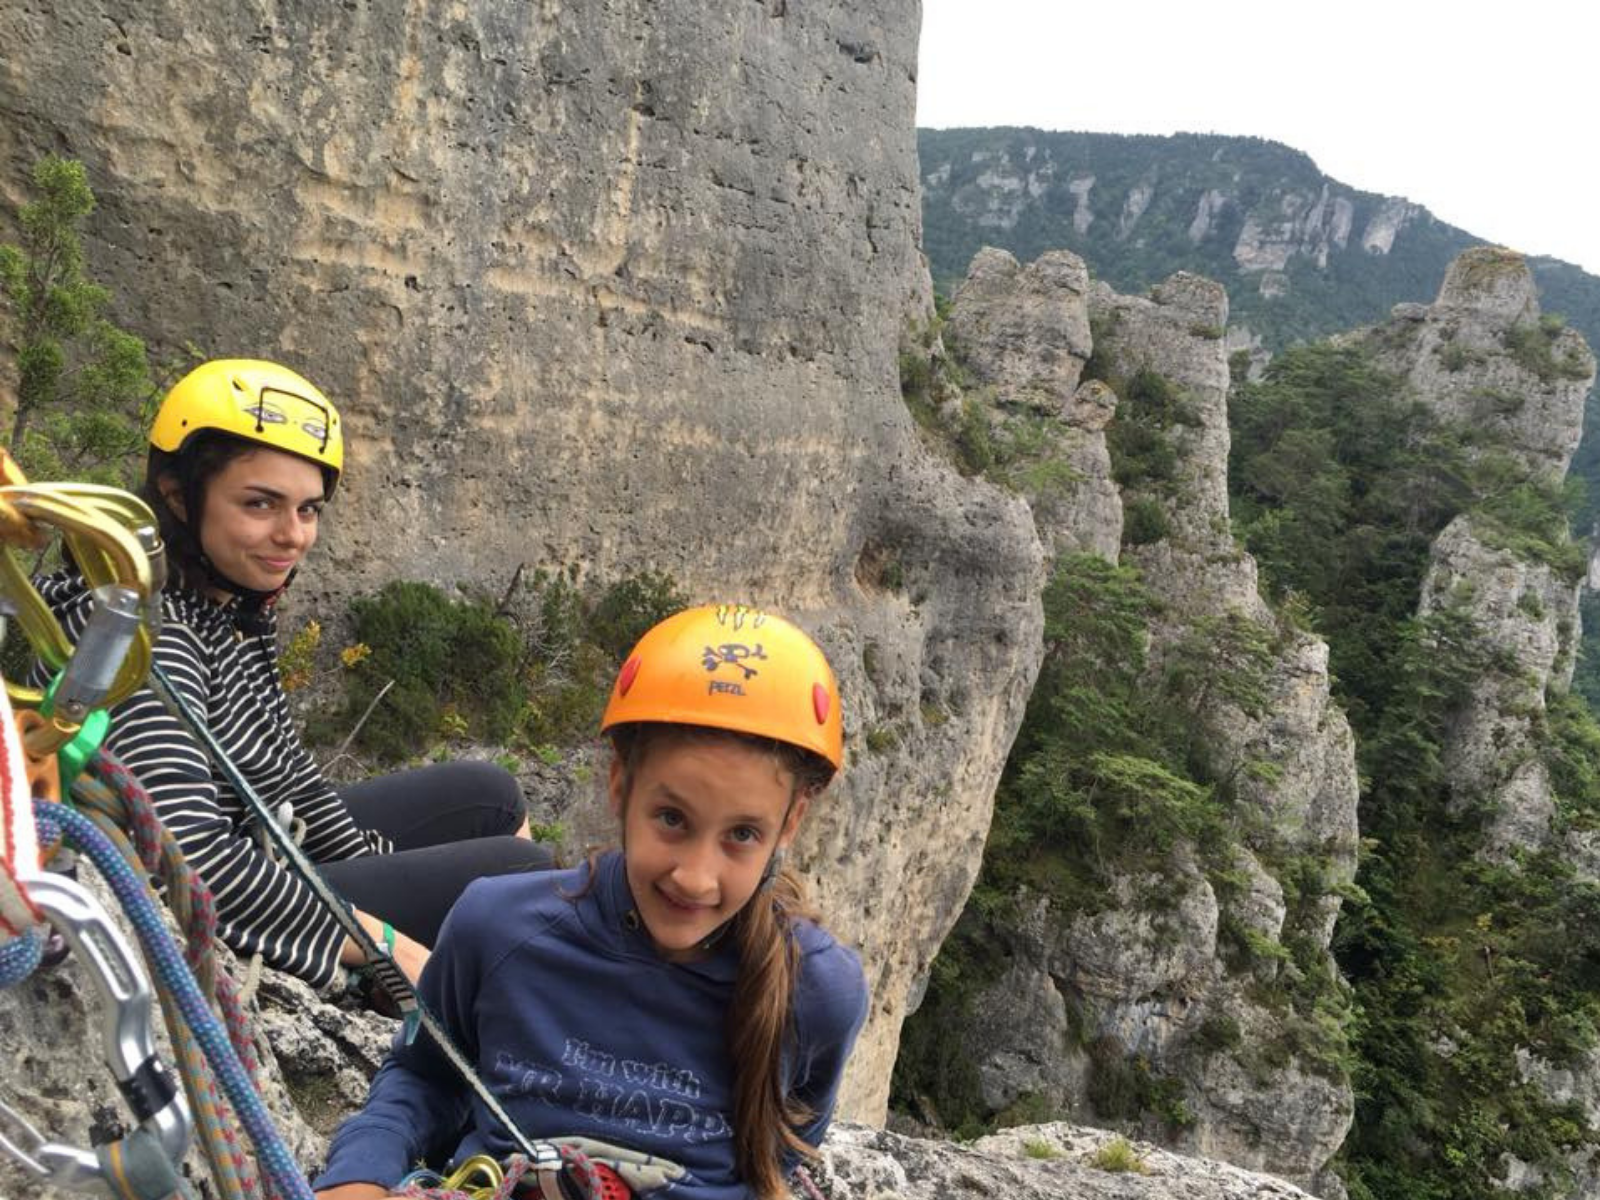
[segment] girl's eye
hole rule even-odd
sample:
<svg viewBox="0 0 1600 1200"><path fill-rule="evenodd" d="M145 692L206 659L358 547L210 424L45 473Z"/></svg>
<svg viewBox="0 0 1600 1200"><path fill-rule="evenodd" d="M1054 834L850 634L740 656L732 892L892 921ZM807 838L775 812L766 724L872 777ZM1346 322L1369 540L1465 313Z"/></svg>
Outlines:
<svg viewBox="0 0 1600 1200"><path fill-rule="evenodd" d="M309 504L301 507L299 511L302 518L313 520L319 519L323 507L319 504Z"/></svg>
<svg viewBox="0 0 1600 1200"><path fill-rule="evenodd" d="M729 831L729 840L741 845L752 845L758 843L761 839L760 831L752 826L739 826Z"/></svg>
<svg viewBox="0 0 1600 1200"><path fill-rule="evenodd" d="M664 829L672 831L680 830L684 824L684 819L681 813L674 809L660 809L655 814L655 819Z"/></svg>

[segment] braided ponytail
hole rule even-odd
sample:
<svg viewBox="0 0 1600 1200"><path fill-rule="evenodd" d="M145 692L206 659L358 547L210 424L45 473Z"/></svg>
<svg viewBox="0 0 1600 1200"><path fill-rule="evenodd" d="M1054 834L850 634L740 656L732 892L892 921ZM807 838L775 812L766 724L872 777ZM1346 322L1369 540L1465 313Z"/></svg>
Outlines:
<svg viewBox="0 0 1600 1200"><path fill-rule="evenodd" d="M740 915L737 923L740 969L729 1014L729 1048L736 1073L734 1118L736 1159L740 1175L758 1196L772 1198L785 1194L780 1156L786 1149L810 1157L816 1152L794 1132L813 1115L789 1097L784 1068L785 1050L793 1041L793 997L800 961L791 922L797 918L811 917L799 878L786 867L775 875L769 888L756 895Z"/></svg>

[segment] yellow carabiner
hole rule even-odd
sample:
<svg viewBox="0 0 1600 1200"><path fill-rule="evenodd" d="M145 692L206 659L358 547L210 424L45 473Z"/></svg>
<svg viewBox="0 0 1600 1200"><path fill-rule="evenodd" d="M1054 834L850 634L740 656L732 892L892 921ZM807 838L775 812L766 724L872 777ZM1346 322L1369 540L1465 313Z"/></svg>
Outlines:
<svg viewBox="0 0 1600 1200"><path fill-rule="evenodd" d="M499 1163L488 1155L475 1155L466 1160L443 1182L444 1189L466 1193L475 1200L491 1200L504 1178L503 1171Z"/></svg>
<svg viewBox="0 0 1600 1200"><path fill-rule="evenodd" d="M51 711L46 727L32 729L28 749L33 754L53 752L78 735L88 708L110 708L143 685L149 669L159 590L164 580L164 558L154 516L142 500L118 489L83 483L29 483L9 455L0 449L0 541L7 544L0 556L0 590L11 603L15 621L46 668L60 676L77 652L54 615L32 585L27 569L12 547L37 550L46 544L50 529L58 530L97 601L110 596L118 612L143 614L121 617L123 633L113 643L117 657L113 673L104 638L97 643L107 661L88 672L72 670L72 679L91 674L97 683L74 694L67 711ZM37 708L47 700L44 691L7 680L6 690L16 703ZM137 630L129 632L127 621L140 620Z"/></svg>

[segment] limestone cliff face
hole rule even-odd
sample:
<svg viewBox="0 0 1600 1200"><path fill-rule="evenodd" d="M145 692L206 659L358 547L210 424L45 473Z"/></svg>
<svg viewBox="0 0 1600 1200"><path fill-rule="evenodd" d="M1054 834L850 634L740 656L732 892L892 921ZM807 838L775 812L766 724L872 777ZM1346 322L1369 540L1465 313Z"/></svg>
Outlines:
<svg viewBox="0 0 1600 1200"><path fill-rule="evenodd" d="M1447 608L1466 616L1489 665L1451 721L1443 746L1452 806L1484 815L1479 855L1513 867L1520 851L1551 850L1571 863L1582 882L1599 879L1593 832L1564 828L1544 754L1547 700L1570 685L1579 634L1579 592L1587 567L1581 554L1554 560L1505 535L1481 516L1464 515L1451 522L1435 540L1418 607L1423 617ZM1563 478L1578 440L1586 394L1595 382L1596 359L1579 335L1541 318L1532 276L1521 257L1502 250L1480 249L1465 253L1452 265L1434 305L1400 305L1389 323L1364 335L1386 364L1412 382L1417 398L1448 420L1490 433L1492 444L1510 454L1524 477L1552 482ZM1520 1073L1557 1103L1571 1103L1593 1124L1600 1092L1600 1060L1592 1051L1555 1065L1519 1049ZM1600 1179L1587 1155L1574 1154L1567 1163L1573 1177L1562 1194L1588 1196L1600 1191ZM1540 1170L1509 1156L1504 1163L1508 1187L1527 1191L1553 1183Z"/></svg>
<svg viewBox="0 0 1600 1200"><path fill-rule="evenodd" d="M1528 471L1559 478L1565 474L1582 432L1583 399L1594 380L1594 359L1578 332L1559 326L1541 325L1535 280L1522 256L1499 248L1483 247L1467 251L1452 262L1433 305L1397 305L1392 319L1369 339L1381 364L1406 378L1421 401L1447 419L1479 428L1516 456Z"/></svg>
<svg viewBox="0 0 1600 1200"><path fill-rule="evenodd" d="M1092 348L1087 301L1090 277L1082 261L1066 251L1051 252L1024 268L1009 253L991 248L979 253L955 298L946 332L985 395L988 420L998 425L1017 419L1033 422L1038 445L1025 453L1016 471L1042 541L1051 556L1075 550L1094 552L1115 562L1119 552L1123 516L1120 495L1112 477L1104 429L1115 413L1116 396L1098 380L1079 384Z"/></svg>
<svg viewBox="0 0 1600 1200"><path fill-rule="evenodd" d="M1508 546L1479 520L1460 516L1436 538L1420 602L1423 616L1451 605L1471 618L1495 663L1453 723L1444 751L1455 804L1492 809L1485 850L1493 855L1544 844L1555 809L1547 769L1533 747L1549 690L1564 690L1571 678L1578 635L1578 593L1582 570L1568 571ZM1389 323L1363 336L1382 364L1409 380L1418 399L1449 421L1484 432L1531 477L1558 481L1564 476L1580 435L1584 398L1595 379L1595 359L1578 333L1542 323L1533 278L1520 256L1490 247L1465 252L1451 266L1434 305L1401 305Z"/></svg>
<svg viewBox="0 0 1600 1200"><path fill-rule="evenodd" d="M1041 538L1052 552L1120 549L1159 601L1151 654L1154 662L1207 621L1239 620L1268 632L1275 649L1266 682L1268 701L1250 713L1220 702L1203 719L1218 778L1234 776L1241 821L1264 830L1236 851L1231 874L1248 882L1221 894L1192 856L1180 853L1162 874L1120 876L1101 911L1064 920L1043 896L1018 896L1020 919L1004 931L1009 967L979 998L973 1042L985 1103L996 1111L1030 1093L1091 1120L1097 1054L1175 1082L1193 1123L1171 1135L1184 1148L1322 1187L1318 1174L1342 1141L1353 1113L1349 1083L1336 1071L1291 1052L1269 1065L1259 1048L1282 1041L1281 1018L1252 999L1253 972L1228 964L1220 936L1225 924L1271 945L1303 936L1326 948L1339 903L1333 893L1355 870L1357 784L1350 727L1330 699L1325 644L1279 624L1258 594L1254 561L1234 544L1227 516L1226 299L1220 286L1192 275L1175 275L1144 297L1125 297L1100 284L1089 285L1081 259L1059 250L1024 268L1002 250L981 251L954 297L947 329L997 430L1048 414L1027 443L1072 468L1049 508L1034 481L1059 477L1035 468L1015 474L1015 485L1032 500ZM1168 487L1119 490L1111 480L1103 427L1136 411L1139 400L1116 396L1102 381L1079 382L1091 353L1110 378L1153 372L1173 385L1182 417L1168 429L1177 462ZM1274 866L1299 856L1323 863L1324 879L1289 905ZM1122 516L1127 504L1156 505L1166 533L1125 544ZM1239 1044L1218 1050L1202 1030L1238 1030ZM1079 419L1087 393L1097 397L1095 422Z"/></svg>
<svg viewBox="0 0 1600 1200"><path fill-rule="evenodd" d="M120 320L159 346L282 358L324 386L345 412L353 450L348 479L297 597L324 607L397 576L502 587L517 565L578 568L601 581L648 568L669 572L693 598L746 598L791 612L826 644L845 685L849 778L813 821L804 857L841 935L861 946L873 993L872 1015L844 1095L845 1114L880 1120L905 1000L960 908L976 871L994 786L1039 660L1040 549L1023 503L935 464L919 445L896 389L896 344L909 319L927 309L913 137L915 4L682 3L413 5L391 0L328 6L67 0L0 9L0 159L11 190L40 152L61 149L84 160L101 202L89 234L90 263L117 296ZM898 588L873 567L889 554L901 565Z"/></svg>

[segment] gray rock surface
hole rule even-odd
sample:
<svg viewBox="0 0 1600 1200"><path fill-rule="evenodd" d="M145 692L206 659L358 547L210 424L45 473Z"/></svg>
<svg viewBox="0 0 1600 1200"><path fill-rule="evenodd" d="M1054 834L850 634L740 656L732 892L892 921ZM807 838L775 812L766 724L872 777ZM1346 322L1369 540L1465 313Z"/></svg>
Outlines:
<svg viewBox="0 0 1600 1200"><path fill-rule="evenodd" d="M1006 469L1013 489L1028 499L1037 531L1050 558L1074 551L1093 552L1115 562L1119 554L1123 516L1120 494L1114 482L1104 431L1116 412L1117 396L1100 381L1079 382L1092 347L1088 306L1089 274L1081 259L1065 251L1049 252L1024 268L1006 251L989 248L975 256L966 280L954 295L946 329L975 385L969 400L979 405L998 436L1027 446Z"/></svg>
<svg viewBox="0 0 1600 1200"><path fill-rule="evenodd" d="M981 382L995 387L1008 403L1060 412L1077 387L1092 346L1086 301L1090 277L1083 261L1069 252L1052 250L1024 268L1006 251L986 247L974 258L965 281L953 298L948 333L961 348L963 363Z"/></svg>
<svg viewBox="0 0 1600 1200"><path fill-rule="evenodd" d="M1555 810L1547 769L1535 748L1549 690L1565 690L1572 676L1578 636L1578 598L1582 572L1570 573L1508 546L1483 520L1460 517L1436 538L1418 610L1424 615L1454 605L1474 622L1493 664L1453 722L1443 750L1456 808L1482 807L1491 813L1483 851L1494 857L1546 842ZM1445 419L1469 430L1487 430L1527 474L1552 482L1564 477L1581 430L1584 397L1595 380L1595 358L1575 331L1542 326L1533 277L1521 256L1495 248L1479 248L1462 253L1451 266L1434 305L1400 305L1389 323L1365 335L1383 363L1410 382L1418 399Z"/></svg>
<svg viewBox="0 0 1600 1200"><path fill-rule="evenodd" d="M1451 605L1464 608L1478 628L1483 645L1499 653L1453 721L1443 750L1455 809L1486 808L1491 812L1485 850L1496 858L1515 848L1532 848L1546 842L1556 810L1548 770L1542 757L1530 752L1542 732L1547 692L1570 683L1576 647L1579 584L1546 565L1484 542L1470 517L1459 517L1435 541L1419 607L1422 616Z"/></svg>
<svg viewBox="0 0 1600 1200"><path fill-rule="evenodd" d="M803 856L841 935L862 948L875 1003L842 1100L844 1113L881 1120L904 1005L970 889L997 779L1039 661L1040 550L1024 504L934 463L920 445L895 386L898 340L932 305L922 257L913 122L917 3L751 3L716 9L680 1L415 8L390 0L347 6L216 6L185 0L68 0L0 7L0 153L8 214L30 163L46 149L83 159L100 200L86 238L90 266L115 294L118 319L158 347L280 357L321 384L345 412L352 449L348 478L295 598L326 616L348 597L400 576L501 591L520 562L608 581L649 568L669 573L692 599L747 599L791 613L821 638L844 680L850 778L810 825ZM892 587L877 565L900 562Z"/></svg>
<svg viewBox="0 0 1600 1200"><path fill-rule="evenodd" d="M1325 182L1319 195L1290 190L1278 195L1276 208L1261 204L1249 212L1234 247L1233 256L1240 269L1246 272L1283 271L1293 256L1313 258L1319 267L1325 267L1331 249L1344 249L1348 241L1354 217L1354 207L1348 198L1330 194L1331 185Z"/></svg>
<svg viewBox="0 0 1600 1200"><path fill-rule="evenodd" d="M942 1200L961 1194L1031 1200L1058 1200L1066 1195L1083 1200L1294 1200L1308 1194L1284 1180L1201 1159L1183 1156L1143 1143L1128 1143L1126 1160L1115 1154L1115 1134L1054 1123L1009 1129L965 1145L931 1141L860 1127L836 1126L825 1145L823 1162L811 1171L830 1200ZM1135 1162L1133 1169L1111 1169L1096 1162Z"/></svg>
<svg viewBox="0 0 1600 1200"><path fill-rule="evenodd" d="M1259 596L1254 562L1232 540L1227 499L1227 304L1220 285L1178 274L1142 297L1122 297L1101 284L1040 289L1039 282L1069 265L1060 251L1026 269L991 249L980 254L952 304L949 328L978 382L991 389L995 428L1005 430L1034 380L1059 367L1066 329L1079 328L1075 307L1086 306L1096 328L1095 360L1122 381L1148 369L1173 385L1182 415L1163 429L1175 452L1174 479L1166 486L1121 494L1115 506L1095 501L1094 474L1078 469L1078 498L1050 519L1021 476L1047 549L1108 551L1129 500L1157 505L1167 526L1164 537L1120 549L1161 603L1150 652L1156 662L1210 621L1237 620L1259 629L1274 647L1259 711L1212 703L1200 717L1217 776L1230 778L1242 810L1264 825L1275 862L1308 855L1324 865L1323 891L1301 899L1290 922L1282 885L1256 854L1240 846L1235 870L1246 885L1221 897L1191 856L1179 852L1161 873L1118 878L1097 910L1063 920L1039 897L1018 897L1023 918L1004 931L1008 970L979 994L972 1043L985 1104L995 1112L1031 1097L1083 1120L1108 1119L1089 1103L1096 1054L1172 1089L1191 1119L1177 1130L1149 1118L1132 1126L1180 1146L1333 1191L1323 1169L1345 1136L1353 1110L1349 1086L1337 1070L1294 1053L1268 1061L1261 1048L1284 1041L1283 1019L1251 998L1251 980L1272 981L1275 962L1231 965L1220 934L1225 921L1274 946L1292 933L1328 945L1338 905L1334 890L1354 874L1357 794L1353 742L1347 723L1330 700L1326 645L1279 623ZM1148 401L1119 397L1098 379L1072 393L1082 411L1087 388L1101 389L1094 408L1116 420ZM1074 427L1099 437L1102 421L1079 418ZM1066 457L1062 441L1045 439L1046 453Z"/></svg>
<svg viewBox="0 0 1600 1200"><path fill-rule="evenodd" d="M1541 474L1564 475L1582 431L1583 398L1595 381L1595 358L1578 333L1564 328L1551 337L1540 329L1540 313L1533 276L1522 256L1500 248L1480 247L1462 253L1452 262L1433 305L1398 305L1391 321L1369 338L1381 364L1408 380L1421 400L1440 415L1488 431L1529 469ZM1519 355L1515 343L1519 338L1524 349Z"/></svg>

